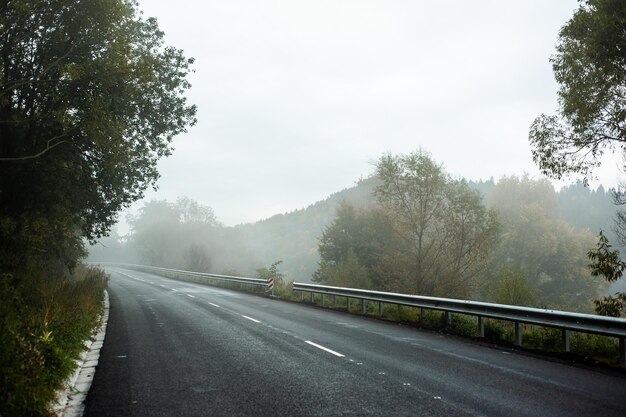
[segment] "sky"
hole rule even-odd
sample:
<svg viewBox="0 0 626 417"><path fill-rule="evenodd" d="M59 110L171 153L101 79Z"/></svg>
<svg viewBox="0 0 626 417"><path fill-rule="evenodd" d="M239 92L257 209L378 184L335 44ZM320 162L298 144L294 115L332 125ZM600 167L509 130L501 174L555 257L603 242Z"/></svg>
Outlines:
<svg viewBox="0 0 626 417"><path fill-rule="evenodd" d="M553 114L558 109L557 88L549 59L554 52L559 30L577 9L577 0L451 1L343 1L139 0L144 17L156 17L168 43L196 59L188 99L198 106L198 124L174 139L174 154L159 163L159 191L147 191L145 200L188 197L213 208L218 219L226 225L247 223L306 207L373 173L375 163L384 153L405 154L421 149L429 152L452 176L474 180L526 173L539 178L528 141L528 128L540 113ZM601 183L612 186L618 174L615 162L608 164L598 173Z"/></svg>

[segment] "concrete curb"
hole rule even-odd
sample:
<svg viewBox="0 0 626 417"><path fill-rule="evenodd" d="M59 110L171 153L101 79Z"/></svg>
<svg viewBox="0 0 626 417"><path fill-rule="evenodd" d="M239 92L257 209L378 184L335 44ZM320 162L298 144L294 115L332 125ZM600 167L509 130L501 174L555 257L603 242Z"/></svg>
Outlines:
<svg viewBox="0 0 626 417"><path fill-rule="evenodd" d="M77 362L77 367L74 373L68 380L66 389L59 393L57 402L53 407L53 412L60 417L82 417L85 405L84 403L94 377L100 354L100 350L103 346L109 314L109 296L106 290L104 292L104 309L99 329L94 339L91 339L85 343L86 347Z"/></svg>

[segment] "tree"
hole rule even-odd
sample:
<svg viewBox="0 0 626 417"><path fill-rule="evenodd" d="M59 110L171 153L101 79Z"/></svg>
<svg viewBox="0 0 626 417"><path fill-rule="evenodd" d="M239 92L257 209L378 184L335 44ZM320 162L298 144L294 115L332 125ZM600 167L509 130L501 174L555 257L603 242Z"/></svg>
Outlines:
<svg viewBox="0 0 626 417"><path fill-rule="evenodd" d="M0 3L0 197L0 240L4 240L8 253L37 253L36 240L47 240L49 248L66 239L77 240L81 235L93 241L105 234L116 220L117 212L143 196L148 187L155 186L158 175L156 164L159 159L170 154L172 138L195 123L195 106L188 105L184 94L190 86L187 80L193 60L184 58L182 51L164 45L163 36L155 19L142 20L133 0L84 1L71 0L10 0Z"/></svg>
<svg viewBox="0 0 626 417"><path fill-rule="evenodd" d="M496 303L511 305L530 306L534 305L536 301L535 289L530 286L520 267L516 266L511 271L508 266L504 265L500 270L497 283L494 287L494 298Z"/></svg>
<svg viewBox="0 0 626 417"><path fill-rule="evenodd" d="M181 238L181 232L180 215L175 204L169 203L165 200L152 200L145 203L137 215L129 215L127 219L131 229L128 241L130 247L137 252L140 262L150 265L166 267L183 267L178 263L179 253L184 244Z"/></svg>
<svg viewBox="0 0 626 417"><path fill-rule="evenodd" d="M557 116L540 115L531 126L529 135L534 160L545 174L559 179L568 174L580 174L586 184L595 169L601 164L601 157L607 151L621 153L626 159L626 2L619 0L585 0L560 32L557 53L551 60L556 79L560 85L559 94L560 107ZM619 241L626 245L626 214L620 211L617 215L616 232ZM622 192L616 192L614 201L620 205L626 204L626 195ZM599 248L603 245L601 236Z"/></svg>
<svg viewBox="0 0 626 417"><path fill-rule="evenodd" d="M188 247L183 253L184 269L189 271L202 272L211 272L211 261L206 248L205 245L197 243L191 243Z"/></svg>
<svg viewBox="0 0 626 417"><path fill-rule="evenodd" d="M379 210L371 207L365 210L356 210L352 205L342 202L337 210L335 218L331 224L327 226L319 240L318 250L320 257L318 268L313 274L312 281L331 285L335 285L359 288L372 288L380 290L397 290L398 286L394 279L393 270L388 269L384 262L391 248L396 246L397 242L387 216Z"/></svg>
<svg viewBox="0 0 626 417"><path fill-rule="evenodd" d="M279 260L272 263L269 268L267 267L258 268L256 271L257 273L257 277L261 279L267 280L271 278L274 280L274 286L280 287L284 285L284 279L286 276L285 274L279 271L278 266L284 261Z"/></svg>
<svg viewBox="0 0 626 417"><path fill-rule="evenodd" d="M532 147L533 158L545 174L559 179L568 174L581 174L586 181L592 174L593 169L600 165L600 159L606 151L626 152L626 53L626 2L619 0L585 0L560 32L556 55L551 58L555 77L560 86L559 93L559 110L557 116L540 115L531 125L529 137Z"/></svg>
<svg viewBox="0 0 626 417"><path fill-rule="evenodd" d="M472 289L475 276L485 267L488 256L496 241L499 228L496 213L483 207L481 194L470 189L466 182L452 180L439 165L434 162L427 153L420 151L404 156L384 155L377 164L377 173L381 183L376 189L377 200L389 217L395 233L401 243L396 249L395 263L403 264L402 269L410 275L411 289L419 294L455 296L467 296Z"/></svg>
<svg viewBox="0 0 626 417"><path fill-rule="evenodd" d="M529 287L535 292L535 297L528 299L529 303L536 300L538 305L564 309L573 309L585 311L591 307L591 299L597 295L602 286L602 281L592 278L587 268L587 249L593 245L593 236L589 230L576 230L559 215L557 194L548 179L533 180L527 176L522 177L512 176L502 178L491 191L488 200L489 207L498 211L502 229L500 240L494 252L493 261L485 283L492 295L494 283L500 286L503 266L514 272L519 269Z"/></svg>
<svg viewBox="0 0 626 417"><path fill-rule="evenodd" d="M615 282L621 278L626 267L626 263L619 258L619 251L611 250L611 246L602 231L599 235L599 240L596 248L588 252L588 256L590 260L589 267L593 276L603 276L608 283ZM608 316L619 317L626 314L626 293L618 292L617 293L594 300L595 309L598 314Z"/></svg>
<svg viewBox="0 0 626 417"><path fill-rule="evenodd" d="M218 226L220 224L216 217L212 208L208 206L202 205L193 200L188 197L182 197L177 199L176 203L176 207L179 213L181 223L184 223L194 225L201 225Z"/></svg>
<svg viewBox="0 0 626 417"><path fill-rule="evenodd" d="M499 229L495 212L485 208L480 193L471 189L465 181L454 181L423 151L404 156L383 155L377 165L375 195L377 203L359 211L347 204L342 204L337 211L336 217L320 238L319 248L320 258L319 268L313 275L313 281L337 285L369 287L379 290L396 291L419 294L464 297L473 291L477 275L487 264L488 257L496 241Z"/></svg>
<svg viewBox="0 0 626 417"><path fill-rule="evenodd" d="M350 248L336 263L324 262L320 263L320 267L315 273L313 280L317 282L321 282L328 285L343 287L349 287L363 289L370 289L372 286L368 269L361 265L353 250Z"/></svg>

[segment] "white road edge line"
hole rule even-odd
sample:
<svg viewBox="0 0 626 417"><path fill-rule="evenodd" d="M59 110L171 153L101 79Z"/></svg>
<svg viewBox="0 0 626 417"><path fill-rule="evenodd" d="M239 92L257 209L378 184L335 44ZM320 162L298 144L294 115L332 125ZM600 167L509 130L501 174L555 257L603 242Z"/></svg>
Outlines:
<svg viewBox="0 0 626 417"><path fill-rule="evenodd" d="M342 354L332 350L320 345L310 341L305 341L305 343L306 343L313 346L317 348L325 351L334 355L338 357L344 357L346 356Z"/></svg>
<svg viewBox="0 0 626 417"><path fill-rule="evenodd" d="M187 296L191 298L195 298L195 296L188 294L186 294Z"/></svg>
<svg viewBox="0 0 626 417"><path fill-rule="evenodd" d="M261 323L260 321L253 318L249 317L245 315L241 315L242 317L247 319L256 323Z"/></svg>
<svg viewBox="0 0 626 417"><path fill-rule="evenodd" d="M210 302L207 304L209 304L215 307L219 308L220 306L216 304Z"/></svg>

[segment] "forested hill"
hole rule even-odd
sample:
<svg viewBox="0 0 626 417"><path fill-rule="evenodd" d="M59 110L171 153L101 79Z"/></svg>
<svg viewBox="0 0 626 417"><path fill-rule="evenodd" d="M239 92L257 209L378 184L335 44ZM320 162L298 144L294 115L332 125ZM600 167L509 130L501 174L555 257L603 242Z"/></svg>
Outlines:
<svg viewBox="0 0 626 417"><path fill-rule="evenodd" d="M319 260L318 248L319 238L325 228L333 221L337 209L342 202L361 208L373 203L373 192L377 178L371 177L360 181L355 186L333 194L329 198L315 203L306 208L288 213L275 215L268 219L235 227L242 233L242 239L264 264L268 264L279 259L284 261L281 267L289 277L298 280L309 281L313 272L317 269ZM611 241L615 242L612 230L616 208L613 204L610 191L601 186L594 190L577 183L562 188L557 194L559 215L574 228L580 230L587 229L596 236L601 229L608 233ZM468 185L482 193L487 203L490 192L496 184L493 178L486 181L470 181Z"/></svg>
<svg viewBox="0 0 626 417"><path fill-rule="evenodd" d="M124 240L114 234L90 249L90 261L124 261L211 272L254 276L257 269L282 259L280 269L289 279L308 282L318 267L319 257L318 249L319 239L326 228L331 225L342 202L363 210L374 203L373 193L378 180L373 176L358 182L355 186L338 192L303 209L276 215L258 222L230 227L223 227L214 216L211 209L184 198L174 203L163 201L148 201L131 223L132 231ZM590 240L604 229L612 243L617 242L612 232L616 208L613 204L610 191L600 187L594 190L574 183L557 192L547 180L535 180L524 177L506 177L496 182L492 179L485 181L469 181L468 185L481 193L485 204L498 210L507 205L514 207L542 206L563 220L563 224L572 230L587 231ZM536 217L529 219L530 223L538 226L537 233L558 235L567 240L568 230L545 223L530 207L530 214ZM501 221L515 222L515 217L528 216L528 212L508 213ZM528 237L532 241L542 240L542 236ZM583 257L592 244L581 253ZM531 250L512 247L511 250ZM537 247L534 251L549 250Z"/></svg>
<svg viewBox="0 0 626 417"><path fill-rule="evenodd" d="M374 203L373 192L377 181L374 176L358 182L355 186L333 194L326 199L315 203L306 208L283 214L279 214L252 224L239 225L234 228L241 232L242 241L246 242L249 250L257 255L259 261L267 265L277 260L284 260L281 269L291 278L304 281L310 281L312 273L317 269L319 260L318 248L319 238L324 230L335 218L337 208L343 202L362 208ZM577 183L562 188L558 193L558 214L574 228L578 230L588 229L592 234L597 235L601 229L608 233L611 241L615 242L612 230L616 208L613 204L610 191L601 186L594 190ZM469 185L483 194L486 203L496 182L492 179L485 181L470 181ZM537 181L536 189L540 191L543 181ZM549 198L536 193L535 198ZM529 180L530 185L536 183Z"/></svg>
<svg viewBox="0 0 626 417"><path fill-rule="evenodd" d="M281 270L285 272L289 278L301 281L309 281L313 272L317 269L319 260L318 249L319 238L326 227L333 221L337 209L343 201L356 207L365 207L373 202L372 196L376 183L376 179L372 177L360 181L353 187L334 193L326 199L316 202L306 208L283 214L278 214L269 218L255 223L236 226L235 229L241 232L242 239L247 245L251 252L255 253L261 262L268 265L277 260L282 260Z"/></svg>

